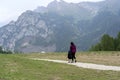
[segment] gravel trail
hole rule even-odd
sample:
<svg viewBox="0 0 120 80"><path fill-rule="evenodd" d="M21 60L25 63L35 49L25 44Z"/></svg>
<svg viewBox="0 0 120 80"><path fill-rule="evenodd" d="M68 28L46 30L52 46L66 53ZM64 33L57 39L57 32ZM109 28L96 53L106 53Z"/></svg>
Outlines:
<svg viewBox="0 0 120 80"><path fill-rule="evenodd" d="M86 63L79 62L73 63L68 63L68 61L58 60L46 59L32 58L34 60L39 60L48 61L60 63L66 63L64 64L74 65L78 67L86 68L90 69L103 70L109 70L116 71L120 71L120 66L110 66L98 64Z"/></svg>

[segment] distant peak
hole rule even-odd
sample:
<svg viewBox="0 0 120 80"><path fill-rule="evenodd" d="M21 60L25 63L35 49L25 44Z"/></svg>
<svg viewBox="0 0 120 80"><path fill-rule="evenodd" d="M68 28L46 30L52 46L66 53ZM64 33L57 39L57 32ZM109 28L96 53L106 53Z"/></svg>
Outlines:
<svg viewBox="0 0 120 80"><path fill-rule="evenodd" d="M52 1L57 3L60 2L66 2L63 0L56 0Z"/></svg>
<svg viewBox="0 0 120 80"><path fill-rule="evenodd" d="M59 0L59 2L66 2L63 0Z"/></svg>

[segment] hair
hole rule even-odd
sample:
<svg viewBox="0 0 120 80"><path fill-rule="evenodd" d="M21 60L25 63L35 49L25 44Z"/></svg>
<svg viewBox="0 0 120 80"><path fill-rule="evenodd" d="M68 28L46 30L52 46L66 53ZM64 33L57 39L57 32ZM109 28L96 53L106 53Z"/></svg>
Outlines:
<svg viewBox="0 0 120 80"><path fill-rule="evenodd" d="M72 43L71 41L71 45L74 45L73 41Z"/></svg>

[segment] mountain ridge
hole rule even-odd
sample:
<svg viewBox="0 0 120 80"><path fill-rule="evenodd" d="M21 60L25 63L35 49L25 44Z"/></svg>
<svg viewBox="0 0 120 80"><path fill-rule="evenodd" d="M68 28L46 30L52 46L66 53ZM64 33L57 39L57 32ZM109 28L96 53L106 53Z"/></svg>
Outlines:
<svg viewBox="0 0 120 80"><path fill-rule="evenodd" d="M59 1L59 2L55 0L56 1L51 2L47 7L39 7L36 9L32 11L29 10L23 13L18 17L17 21L12 21L8 24L3 27L0 28L0 46L2 46L7 50L29 53L30 52L43 52L41 51L50 52L60 52L67 51L69 48L69 44L71 41L75 42L76 45L77 43L77 47L78 51L88 50L92 45L99 41L102 35L105 34L109 34L115 37L120 30L120 6L114 7L112 9L106 8L106 6L110 7L108 3L112 3L111 5L115 5L120 0L115 0L114 4L111 1L113 0L108 0L100 2L94 3L90 2L78 3L68 3L64 1Z"/></svg>

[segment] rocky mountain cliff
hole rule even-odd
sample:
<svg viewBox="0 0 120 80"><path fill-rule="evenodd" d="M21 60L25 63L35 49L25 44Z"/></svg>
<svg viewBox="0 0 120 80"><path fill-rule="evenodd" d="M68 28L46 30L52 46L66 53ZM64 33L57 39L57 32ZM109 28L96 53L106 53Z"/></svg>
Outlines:
<svg viewBox="0 0 120 80"><path fill-rule="evenodd" d="M95 3L88 2L78 3L68 3L62 0L59 1L55 0L49 4L48 5L47 7L41 7L41 6L34 10L35 12L44 13L56 13L62 16L71 16L76 19L79 20L83 20L90 19L94 16L95 16L98 11L100 7L100 5L98 5Z"/></svg>
<svg viewBox="0 0 120 80"><path fill-rule="evenodd" d="M48 52L53 52L57 51L59 52L64 51L68 51L70 42L73 41L77 44L78 51L83 50L88 50L90 46L94 44L99 41L101 36L104 34L109 34L112 36L116 36L117 34L120 30L120 6L118 5L119 1L120 0L108 0L100 2L94 3L89 2L77 3L68 3L64 1L60 1L54 0L54 1L50 3L47 7L39 7L33 11L29 11L29 10L21 14L17 20L18 21L12 21L8 24L0 28L0 45L4 47L4 49L21 52L39 52L43 51ZM110 6L115 6L113 7Z"/></svg>

